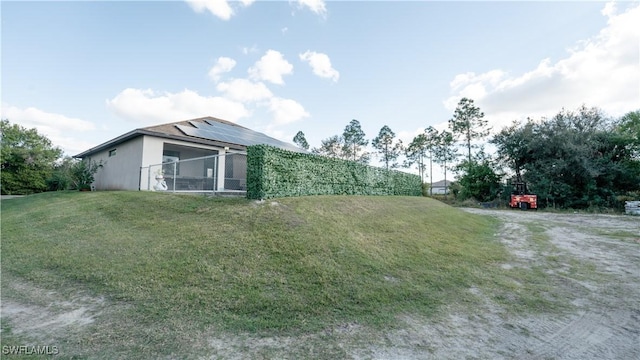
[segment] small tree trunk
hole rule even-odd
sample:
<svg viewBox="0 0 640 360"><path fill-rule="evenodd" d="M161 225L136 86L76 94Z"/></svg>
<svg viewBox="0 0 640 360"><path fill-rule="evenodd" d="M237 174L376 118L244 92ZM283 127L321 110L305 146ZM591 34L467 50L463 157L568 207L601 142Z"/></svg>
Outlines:
<svg viewBox="0 0 640 360"><path fill-rule="evenodd" d="M429 167L430 165L430 187L429 191L431 197L432 195L432 187L433 183L432 168L432 157L433 155L431 149L430 151L430 159L429 157L430 162Z"/></svg>
<svg viewBox="0 0 640 360"><path fill-rule="evenodd" d="M444 162L444 183L445 195L445 199L448 199L447 186L447 174L446 159Z"/></svg>

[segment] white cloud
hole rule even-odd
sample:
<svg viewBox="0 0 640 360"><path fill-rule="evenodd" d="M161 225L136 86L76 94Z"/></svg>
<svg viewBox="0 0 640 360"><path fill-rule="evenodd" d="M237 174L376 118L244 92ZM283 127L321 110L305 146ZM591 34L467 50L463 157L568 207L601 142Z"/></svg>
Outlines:
<svg viewBox="0 0 640 360"><path fill-rule="evenodd" d="M494 128L509 124L513 120L529 116L537 118L544 116L553 116L563 108L574 109L582 105L599 107L611 116L619 116L629 111L640 108L640 29L640 6L631 7L626 12L618 14L614 4L608 2L602 11L603 15L608 17L608 25L595 36L580 42L568 51L566 57L554 63L549 59L542 59L536 68L519 75L511 75L499 69L480 74L468 73L457 75L450 84L453 95L443 103L452 112L461 97L470 97L485 111L487 119L493 123Z"/></svg>
<svg viewBox="0 0 640 360"><path fill-rule="evenodd" d="M254 102L271 98L273 95L263 82L253 82L247 79L235 79L231 81L219 83L216 88L219 91L224 93L226 97L231 100L245 103L248 102Z"/></svg>
<svg viewBox="0 0 640 360"><path fill-rule="evenodd" d="M1 111L1 119L7 119L13 124L17 124L28 129L36 128L39 133L46 136L52 142L54 146L59 146L67 154L72 155L80 152L92 146L94 144L69 136L72 134L85 133L96 129L95 125L88 121L69 117L59 114L46 112L42 110L32 107L22 109L2 102Z"/></svg>
<svg viewBox="0 0 640 360"><path fill-rule="evenodd" d="M126 119L146 125L177 121L206 116L212 116L231 121L236 121L241 118L249 116L250 113L243 104L221 97L210 97L202 96L194 91L186 89L178 93L157 93L150 89L146 90L127 88L111 99L106 101L107 106L116 114Z"/></svg>
<svg viewBox="0 0 640 360"><path fill-rule="evenodd" d="M208 74L211 79L216 82L220 80L221 74L229 72L234 68L236 64L236 60L226 57L219 57L216 63L210 70Z"/></svg>
<svg viewBox="0 0 640 360"><path fill-rule="evenodd" d="M253 4L256 0L241 0L237 1L221 0L184 0L195 12L200 13L207 11L213 15L223 20L230 20L231 17L235 15L234 8L231 6L237 3L244 7L248 7ZM307 8L313 12L325 18L327 13L326 5L324 0L297 0L298 7Z"/></svg>
<svg viewBox="0 0 640 360"><path fill-rule="evenodd" d="M274 97L270 99L269 111L273 113L275 124L273 125L283 125L291 123L310 116L309 113L307 113L302 105L295 101L290 99L285 99Z"/></svg>
<svg viewBox="0 0 640 360"><path fill-rule="evenodd" d="M601 10L602 15L603 15L608 18L612 17L613 16L617 13L617 7L615 1L611 1L604 5L606 6Z"/></svg>
<svg viewBox="0 0 640 360"><path fill-rule="evenodd" d="M199 13L206 11L208 11L215 16L223 20L228 20L234 15L234 11L226 0L185 0L191 8L195 11Z"/></svg>
<svg viewBox="0 0 640 360"><path fill-rule="evenodd" d="M284 84L283 75L288 75L293 73L293 65L286 61L281 53L275 50L268 50L262 58L255 63L255 65L248 70L250 78L254 80L262 80L281 85Z"/></svg>
<svg viewBox="0 0 640 360"><path fill-rule="evenodd" d="M251 53L255 53L258 52L258 49L256 45L255 44L250 47L243 47L241 48L241 52L246 55Z"/></svg>
<svg viewBox="0 0 640 360"><path fill-rule="evenodd" d="M302 7L305 7L309 9L313 12L324 17L327 13L325 1L323 0L297 0L298 5Z"/></svg>
<svg viewBox="0 0 640 360"><path fill-rule="evenodd" d="M215 16L223 20L229 20L235 13L228 0L184 0L195 12L200 13L208 11ZM238 1L233 1L234 4L239 2L242 6L247 7L256 1L254 0L242 0Z"/></svg>
<svg viewBox="0 0 640 360"><path fill-rule="evenodd" d="M337 83L339 76L339 72L332 67L330 59L327 55L323 53L319 53L307 50L307 51L299 55L300 59L309 63L312 69L314 74L321 77L330 79Z"/></svg>

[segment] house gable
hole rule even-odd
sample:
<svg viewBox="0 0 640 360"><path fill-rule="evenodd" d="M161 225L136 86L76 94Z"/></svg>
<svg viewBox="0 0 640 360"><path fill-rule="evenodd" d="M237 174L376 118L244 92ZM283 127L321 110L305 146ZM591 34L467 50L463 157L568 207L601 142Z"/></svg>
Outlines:
<svg viewBox="0 0 640 360"><path fill-rule="evenodd" d="M205 117L195 119L151 126L134 130L99 145L74 156L79 159L89 157L93 154L118 145L140 136L150 136L202 145L206 145L240 151L245 151L247 145L267 144L293 151L305 151L293 145L276 139L231 122L213 117ZM235 136L229 136L229 133L235 133Z"/></svg>

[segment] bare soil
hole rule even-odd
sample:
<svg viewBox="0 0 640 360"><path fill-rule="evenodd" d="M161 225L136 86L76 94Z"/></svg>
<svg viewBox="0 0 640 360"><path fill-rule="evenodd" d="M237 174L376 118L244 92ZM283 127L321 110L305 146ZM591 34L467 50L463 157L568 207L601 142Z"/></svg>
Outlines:
<svg viewBox="0 0 640 360"><path fill-rule="evenodd" d="M640 359L640 217L616 215L559 214L542 212L464 209L469 212L498 218L504 223L497 236L513 256L501 266L504 271L523 269L543 268L567 305L562 311L521 312L492 300L490 289L469 288L470 296L480 299L479 306L467 307L454 303L433 319L408 315L401 316L401 327L386 331L374 330L355 324L349 324L319 333L288 337L256 337L249 334L224 334L210 331L190 335L189 352L181 352L167 358L228 359L297 359L301 358L352 359L631 359ZM82 293L71 294L46 291L3 275L3 288L8 291L2 294L2 328L18 338L41 344L74 346L74 339L87 338L86 332L108 327L119 316L115 310L122 306ZM122 354L103 349L95 358L122 358ZM86 353L79 344L76 352Z"/></svg>
<svg viewBox="0 0 640 360"><path fill-rule="evenodd" d="M430 350L429 357L446 359L640 359L640 218L628 216L571 214L475 209L464 209L469 212L498 217L504 224L498 236L514 256L512 263L501 265L505 270L522 267L544 266L553 278L562 280L565 294L572 307L561 315L519 315L506 311L496 304L486 300L484 307L473 309L455 309L445 320L434 323L408 320L409 328L395 345L419 342L427 344ZM568 265L572 259L592 270L586 274L571 271ZM542 228L548 241L547 245L534 244L533 238L540 235L529 230ZM398 351L399 358L425 358L413 350L407 354ZM564 264L548 264L550 255L564 260ZM395 358L392 352L378 358Z"/></svg>

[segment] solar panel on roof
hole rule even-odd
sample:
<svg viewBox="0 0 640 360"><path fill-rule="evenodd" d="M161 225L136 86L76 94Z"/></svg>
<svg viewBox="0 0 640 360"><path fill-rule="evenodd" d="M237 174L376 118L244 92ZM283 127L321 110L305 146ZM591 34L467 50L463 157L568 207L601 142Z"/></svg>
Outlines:
<svg viewBox="0 0 640 360"><path fill-rule="evenodd" d="M205 129L203 128L208 127L208 124L205 124L201 122L193 121L188 121L191 125L195 127L201 129Z"/></svg>
<svg viewBox="0 0 640 360"><path fill-rule="evenodd" d="M179 125L175 126L186 135L210 140L246 146L264 144L292 151L300 152L301 150L293 145L270 137L264 134L248 129L236 126L220 123L215 123L215 125L210 122L206 124L202 123L190 122L193 126L197 124L197 128Z"/></svg>

